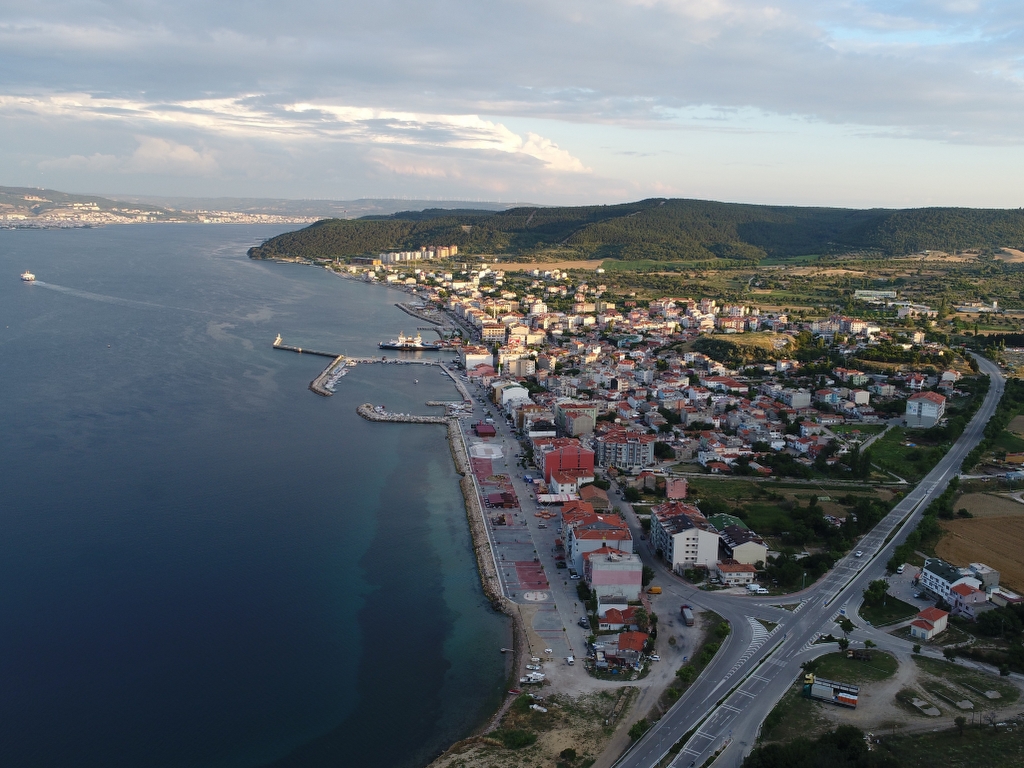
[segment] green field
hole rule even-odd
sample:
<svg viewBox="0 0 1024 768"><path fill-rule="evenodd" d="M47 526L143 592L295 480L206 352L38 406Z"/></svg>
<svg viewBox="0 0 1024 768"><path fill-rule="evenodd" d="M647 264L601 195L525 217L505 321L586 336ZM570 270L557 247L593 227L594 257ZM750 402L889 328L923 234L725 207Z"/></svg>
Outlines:
<svg viewBox="0 0 1024 768"><path fill-rule="evenodd" d="M919 433L901 428L893 428L884 436L873 443L870 448L873 463L884 470L889 471L910 482L916 482L923 478L941 458L941 450L933 446L923 445L918 442L921 438ZM907 445L908 442L915 445Z"/></svg>
<svg viewBox="0 0 1024 768"><path fill-rule="evenodd" d="M867 621L871 622L873 626L884 626L913 616L920 612L918 608L890 595L885 600L885 604L880 606L870 605L862 605L859 611L860 616Z"/></svg>
<svg viewBox="0 0 1024 768"><path fill-rule="evenodd" d="M1006 430L1002 430L997 436L993 442L993 452L997 453L1002 452L1007 452L1011 453L1024 452L1024 439Z"/></svg>
<svg viewBox="0 0 1024 768"><path fill-rule="evenodd" d="M856 683L875 682L887 679L894 675L898 667L898 663L894 656L884 652L873 649L871 661L864 661L847 658L845 653L841 652L828 654L819 658L820 664L815 674L823 678L841 682Z"/></svg>

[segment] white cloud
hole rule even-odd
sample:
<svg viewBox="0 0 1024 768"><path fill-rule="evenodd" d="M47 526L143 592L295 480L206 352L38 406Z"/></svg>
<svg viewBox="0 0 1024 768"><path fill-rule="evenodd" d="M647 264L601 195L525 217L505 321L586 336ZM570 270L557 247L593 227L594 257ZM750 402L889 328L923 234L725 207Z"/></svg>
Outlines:
<svg viewBox="0 0 1024 768"><path fill-rule="evenodd" d="M273 104L260 95L163 103L76 94L55 94L43 97L0 96L0 113L32 114L81 121L117 121L140 127L178 128L223 135L240 135L282 142L325 139L372 144L397 144L409 146L498 152L535 158L548 171L578 173L589 171L580 160L545 137L529 132L524 139L501 124L472 115L424 114L324 103ZM207 173L217 166L213 156L167 140L139 136L140 145L129 168L151 172L158 168Z"/></svg>

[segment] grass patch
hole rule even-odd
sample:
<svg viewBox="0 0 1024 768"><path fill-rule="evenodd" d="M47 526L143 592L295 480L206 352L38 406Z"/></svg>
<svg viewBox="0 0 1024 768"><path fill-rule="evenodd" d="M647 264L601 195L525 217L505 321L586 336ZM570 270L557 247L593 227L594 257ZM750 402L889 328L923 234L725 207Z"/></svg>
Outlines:
<svg viewBox="0 0 1024 768"><path fill-rule="evenodd" d="M813 736L830 728L832 723L823 713L821 704L802 695L802 681L798 680L784 695L764 720L759 737L759 743L768 742L786 743L795 739Z"/></svg>
<svg viewBox="0 0 1024 768"><path fill-rule="evenodd" d="M891 472L911 482L918 482L938 463L945 451L935 446L924 444L920 431L908 430L898 427L893 429L871 445L872 461L884 470Z"/></svg>
<svg viewBox="0 0 1024 768"><path fill-rule="evenodd" d="M893 756L902 768L933 768L940 765L944 768L975 768L980 765L989 768L1016 768L1024 763L1024 728L1018 726L995 731L990 727L968 727L961 736L957 730L926 733L920 735L885 737L880 748Z"/></svg>
<svg viewBox="0 0 1024 768"><path fill-rule="evenodd" d="M993 452L1009 452L1011 453L1024 452L1024 439L1006 430L1002 430L993 441L992 448Z"/></svg>
<svg viewBox="0 0 1024 768"><path fill-rule="evenodd" d="M920 670L945 682L964 686L967 691L966 698L972 699L983 710L986 705L1000 707L1016 702L1020 697L1020 690L1013 684L995 677L983 674L956 664L929 658L914 656L914 661ZM1000 698L991 700L976 692L985 692L990 690L1000 692Z"/></svg>
<svg viewBox="0 0 1024 768"><path fill-rule="evenodd" d="M894 675L898 667L898 662L895 657L885 652L873 650L871 661L864 661L847 658L845 653L832 653L819 658L820 664L815 674L824 678L841 682L859 683L866 682L876 682L890 678Z"/></svg>
<svg viewBox="0 0 1024 768"><path fill-rule="evenodd" d="M889 594L883 605L862 605L859 611L859 615L874 626L883 626L903 620L914 616L919 612L918 608L894 597Z"/></svg>
<svg viewBox="0 0 1024 768"><path fill-rule="evenodd" d="M770 632L776 628L778 624L773 622L761 619L755 619L762 625Z"/></svg>

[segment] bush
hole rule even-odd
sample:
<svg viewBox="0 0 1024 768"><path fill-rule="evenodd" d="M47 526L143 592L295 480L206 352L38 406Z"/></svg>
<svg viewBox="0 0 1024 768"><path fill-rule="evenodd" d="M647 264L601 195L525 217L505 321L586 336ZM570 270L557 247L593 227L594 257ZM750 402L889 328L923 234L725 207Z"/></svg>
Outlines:
<svg viewBox="0 0 1024 768"><path fill-rule="evenodd" d="M511 749L518 749L529 746L535 743L537 739L537 734L526 730L518 729L512 729L508 730L500 730L495 732L495 737L499 739L506 748Z"/></svg>

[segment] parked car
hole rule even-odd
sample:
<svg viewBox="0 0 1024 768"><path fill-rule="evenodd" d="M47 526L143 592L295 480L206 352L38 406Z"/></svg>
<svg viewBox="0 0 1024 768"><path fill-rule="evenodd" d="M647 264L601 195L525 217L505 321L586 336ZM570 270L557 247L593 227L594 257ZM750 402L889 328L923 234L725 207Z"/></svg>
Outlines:
<svg viewBox="0 0 1024 768"><path fill-rule="evenodd" d="M863 551L859 550L855 552L855 557L860 558L863 556Z"/></svg>
<svg viewBox="0 0 1024 768"><path fill-rule="evenodd" d="M590 625L589 620L585 617L581 617L578 622L579 626L584 628L589 629Z"/></svg>
<svg viewBox="0 0 1024 768"><path fill-rule="evenodd" d="M528 670L534 671L538 671L542 668L538 665L532 664L530 664L525 667Z"/></svg>
<svg viewBox="0 0 1024 768"><path fill-rule="evenodd" d="M650 660L653 661L660 661L660 655L655 654L650 656Z"/></svg>
<svg viewBox="0 0 1024 768"><path fill-rule="evenodd" d="M901 564L896 570L897 575L898 574L902 574L905 570L906 566L905 564Z"/></svg>

